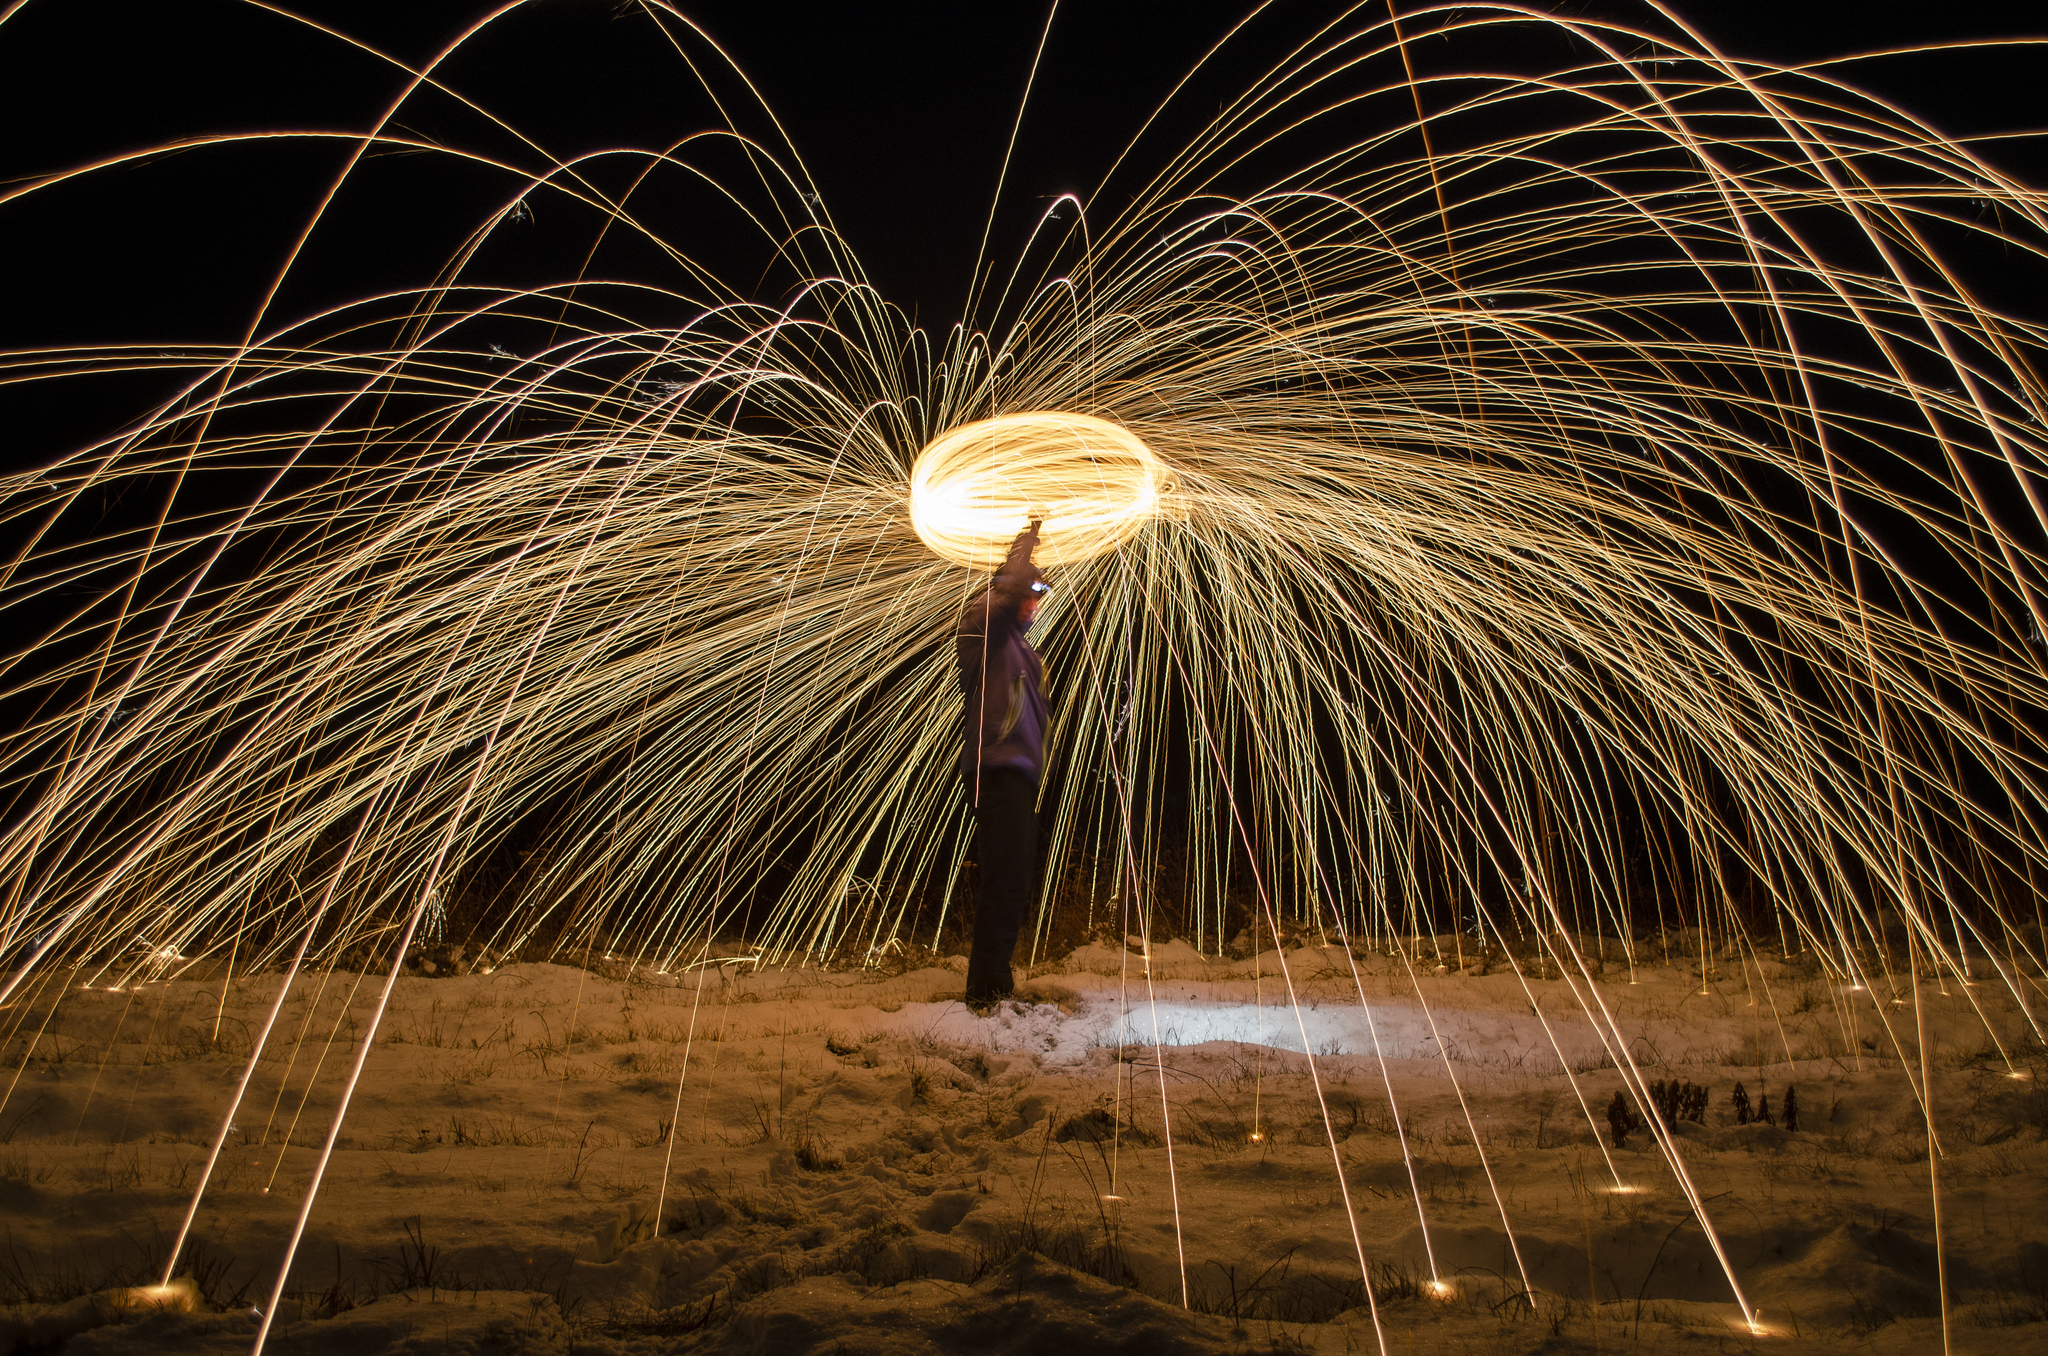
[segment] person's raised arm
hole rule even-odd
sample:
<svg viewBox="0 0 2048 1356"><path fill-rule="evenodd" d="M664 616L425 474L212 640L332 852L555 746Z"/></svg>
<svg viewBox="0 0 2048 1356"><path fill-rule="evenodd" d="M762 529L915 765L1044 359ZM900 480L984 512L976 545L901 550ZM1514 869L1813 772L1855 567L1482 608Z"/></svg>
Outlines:
<svg viewBox="0 0 2048 1356"><path fill-rule="evenodd" d="M1033 518L1014 541L989 591L992 622L999 626L1013 626L1025 601L1032 596L1033 587L1041 577L1031 558L1038 544L1041 520Z"/></svg>
<svg viewBox="0 0 2048 1356"><path fill-rule="evenodd" d="M1033 518L1014 541L994 580L965 610L958 630L962 645L978 649L1003 643L1018 624L1019 615L1041 574L1030 559L1038 543L1041 520ZM962 664L969 662L964 648Z"/></svg>

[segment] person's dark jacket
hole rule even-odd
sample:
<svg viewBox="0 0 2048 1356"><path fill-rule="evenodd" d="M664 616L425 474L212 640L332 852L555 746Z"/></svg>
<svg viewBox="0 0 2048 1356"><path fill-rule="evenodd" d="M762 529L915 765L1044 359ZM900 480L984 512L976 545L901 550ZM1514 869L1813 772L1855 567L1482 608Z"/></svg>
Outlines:
<svg viewBox="0 0 2048 1356"><path fill-rule="evenodd" d="M987 771L1006 768L1021 771L1036 785L1041 774L1047 710L1041 689L1042 669L1040 658L1027 639L1019 615L1041 574L1029 559L1038 542L1035 526L1018 537L993 583L964 612L957 633L959 681L963 697L961 771L971 801L977 804L981 776Z"/></svg>

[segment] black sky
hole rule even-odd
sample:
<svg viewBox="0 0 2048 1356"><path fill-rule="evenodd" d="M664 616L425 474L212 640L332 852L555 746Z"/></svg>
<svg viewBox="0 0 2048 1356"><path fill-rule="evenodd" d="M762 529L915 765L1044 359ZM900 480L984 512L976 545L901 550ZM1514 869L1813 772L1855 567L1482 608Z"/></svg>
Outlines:
<svg viewBox="0 0 2048 1356"><path fill-rule="evenodd" d="M885 293L929 324L957 319L1005 147L1047 11L1044 3L962 3L957 0L705 0L686 9L757 81L820 183L834 216ZM340 153L285 143L169 155L0 207L0 243L10 264L0 343L8 348L89 341L187 342L236 338ZM0 178L12 180L113 153L213 131L364 126L400 77L340 41L229 0L143 6L119 0L32 0L0 29ZM564 155L599 144L649 144L709 124L708 110L684 91L675 54L639 38L648 27L607 0L548 0L499 25L452 70L459 84ZM1005 196L1013 205L1089 187L1170 84L1246 10L1242 0L1068 0L1055 21ZM1704 0L1686 7L1709 36L1735 54L1797 61L1919 41L2048 33L2048 17L2037 2L1870 3L1866 0ZM1958 135L2048 127L2041 49L2010 48L1868 63L1854 77ZM432 181L407 187L402 165L329 236L356 243L321 254L288 302L306 308L388 279L393 261L416 241L424 259L473 222L436 218ZM327 0L300 11L409 61L423 60L488 8L460 0L380 4ZM1284 0L1267 13L1217 78L1225 84L1247 76L1337 8L1316 0ZM56 449L26 430L51 413L46 407L10 416L14 464ZM1989 153L2037 182L2048 177L2042 149L2006 142ZM1570 0L1564 12L1639 17L1643 8L1623 0ZM68 408L65 437L86 419L127 413L108 410Z"/></svg>

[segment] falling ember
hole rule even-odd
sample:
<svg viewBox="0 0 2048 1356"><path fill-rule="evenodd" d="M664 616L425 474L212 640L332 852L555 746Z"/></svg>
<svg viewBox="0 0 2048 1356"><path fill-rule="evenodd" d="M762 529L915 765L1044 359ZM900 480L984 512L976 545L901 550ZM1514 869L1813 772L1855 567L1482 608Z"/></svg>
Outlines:
<svg viewBox="0 0 2048 1356"><path fill-rule="evenodd" d="M910 478L911 518L918 536L939 556L974 569L990 569L1001 562L1012 539L1033 517L1044 520L1036 559L1041 566L1068 563L1111 552L1135 535L1159 512L1172 483L1167 468L1145 443L1127 429L1091 415L1037 410L995 417L955 427L932 441L916 458Z"/></svg>

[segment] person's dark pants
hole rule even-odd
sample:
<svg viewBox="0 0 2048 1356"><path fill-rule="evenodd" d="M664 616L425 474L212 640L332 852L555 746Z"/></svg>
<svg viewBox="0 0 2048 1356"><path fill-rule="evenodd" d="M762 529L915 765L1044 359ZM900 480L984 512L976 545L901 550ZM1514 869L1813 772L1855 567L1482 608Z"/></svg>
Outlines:
<svg viewBox="0 0 2048 1356"><path fill-rule="evenodd" d="M1015 769L983 770L975 812L980 880L966 988L967 1001L990 1001L1011 994L1014 984L1010 963L1036 877L1038 845L1037 788L1025 774Z"/></svg>

